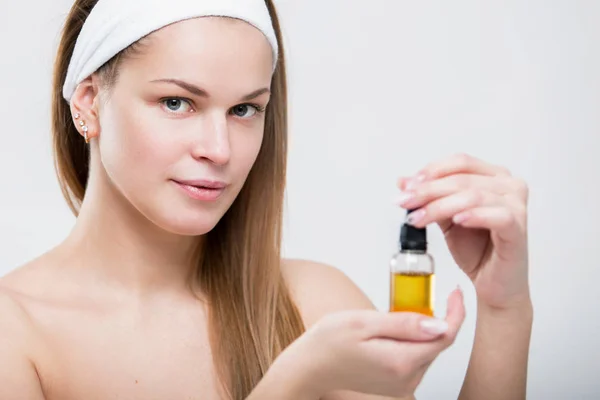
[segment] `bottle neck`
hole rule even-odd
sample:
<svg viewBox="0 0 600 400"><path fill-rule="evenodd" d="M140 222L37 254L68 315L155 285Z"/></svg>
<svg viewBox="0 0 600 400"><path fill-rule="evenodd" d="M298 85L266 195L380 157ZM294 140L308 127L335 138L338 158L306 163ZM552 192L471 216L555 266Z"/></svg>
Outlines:
<svg viewBox="0 0 600 400"><path fill-rule="evenodd" d="M416 254L423 255L427 253L427 250L425 249L417 249L407 248L403 248L400 246L399 250L401 253L408 254Z"/></svg>

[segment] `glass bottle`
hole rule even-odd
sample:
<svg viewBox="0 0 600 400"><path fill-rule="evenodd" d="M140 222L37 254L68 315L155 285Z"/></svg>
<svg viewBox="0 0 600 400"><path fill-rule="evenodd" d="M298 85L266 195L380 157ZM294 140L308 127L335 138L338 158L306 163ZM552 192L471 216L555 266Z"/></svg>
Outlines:
<svg viewBox="0 0 600 400"><path fill-rule="evenodd" d="M390 266L390 312L415 312L434 317L435 264L433 257L428 253L427 244L427 228L416 228L405 221L401 227L398 252L391 257ZM415 210L407 210L407 218L410 213Z"/></svg>

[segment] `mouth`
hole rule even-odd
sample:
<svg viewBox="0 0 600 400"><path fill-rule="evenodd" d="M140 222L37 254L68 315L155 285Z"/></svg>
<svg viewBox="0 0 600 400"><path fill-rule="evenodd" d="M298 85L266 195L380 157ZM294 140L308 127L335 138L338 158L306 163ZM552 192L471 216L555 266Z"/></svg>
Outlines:
<svg viewBox="0 0 600 400"><path fill-rule="evenodd" d="M190 197L195 200L211 202L209 201L216 201L224 192L228 185L224 182L211 180L171 180Z"/></svg>

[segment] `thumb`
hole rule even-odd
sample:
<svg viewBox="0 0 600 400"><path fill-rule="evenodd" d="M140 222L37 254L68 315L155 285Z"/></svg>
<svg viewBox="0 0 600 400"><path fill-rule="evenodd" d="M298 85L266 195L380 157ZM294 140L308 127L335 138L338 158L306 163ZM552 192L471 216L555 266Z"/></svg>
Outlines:
<svg viewBox="0 0 600 400"><path fill-rule="evenodd" d="M465 319L466 313L464 303L463 293L461 289L457 288L452 292L448 298L447 307L447 313L445 321L448 325L448 330L444 333L442 342L446 348L453 343Z"/></svg>
<svg viewBox="0 0 600 400"><path fill-rule="evenodd" d="M463 293L461 289L457 287L450 295L448 299L446 321L449 327L448 332L448 336L453 337L457 334L461 326L464 321L466 314L464 302L464 298Z"/></svg>

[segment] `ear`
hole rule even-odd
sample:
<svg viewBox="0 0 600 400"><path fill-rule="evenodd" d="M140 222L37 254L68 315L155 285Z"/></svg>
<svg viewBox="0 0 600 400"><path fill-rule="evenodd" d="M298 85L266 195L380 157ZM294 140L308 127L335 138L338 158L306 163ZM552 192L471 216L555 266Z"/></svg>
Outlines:
<svg viewBox="0 0 600 400"><path fill-rule="evenodd" d="M78 131L85 138L86 144L93 138L98 136L100 132L98 105L99 99L99 78L94 74L87 78L79 84L71 98L70 104L73 121Z"/></svg>

